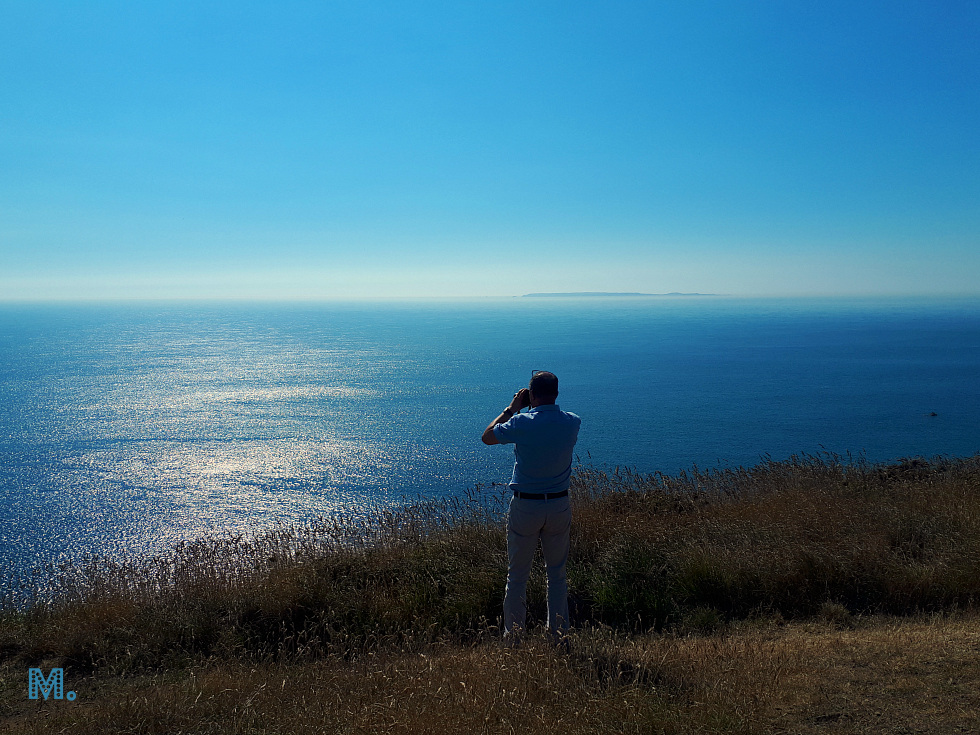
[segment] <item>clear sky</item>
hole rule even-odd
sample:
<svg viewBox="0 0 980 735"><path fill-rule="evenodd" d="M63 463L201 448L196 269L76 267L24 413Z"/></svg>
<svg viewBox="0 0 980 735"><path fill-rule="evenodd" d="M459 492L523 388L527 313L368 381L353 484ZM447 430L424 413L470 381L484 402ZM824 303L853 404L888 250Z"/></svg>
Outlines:
<svg viewBox="0 0 980 735"><path fill-rule="evenodd" d="M970 0L580 2L576 0L226 2L0 0L0 299L130 297L332 298L392 296L502 296L537 291L693 291L733 294L980 294L980 3Z"/></svg>

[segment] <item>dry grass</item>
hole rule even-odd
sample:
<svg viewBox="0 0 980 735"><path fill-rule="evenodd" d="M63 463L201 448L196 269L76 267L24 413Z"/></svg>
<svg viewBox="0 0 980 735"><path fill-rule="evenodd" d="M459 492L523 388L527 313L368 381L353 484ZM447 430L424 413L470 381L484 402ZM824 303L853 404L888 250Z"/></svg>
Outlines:
<svg viewBox="0 0 980 735"><path fill-rule="evenodd" d="M256 539L228 538L189 544L141 566L95 560L57 570L47 591L0 614L0 732L252 733L377 732L567 732L740 733L799 732L976 732L980 651L975 606L980 594L980 457L873 465L830 457L804 457L737 470L648 476L583 469L574 477L575 514L570 587L577 630L567 653L533 638L522 649L501 648L497 628L505 573L501 493L476 489L466 498L272 533ZM25 697L27 666L64 666L76 702L32 702ZM531 618L544 618L544 578L538 569L528 590Z"/></svg>
<svg viewBox="0 0 980 735"><path fill-rule="evenodd" d="M331 659L298 663L209 662L175 671L127 677L89 677L72 684L80 692L77 702L19 702L0 731L23 733L298 733L580 733L947 733L980 731L980 636L975 615L924 619L873 619L847 629L824 622L754 625L711 636L618 635L608 631L577 631L570 652L558 652L539 640L514 650L486 641L468 647L448 642L434 643L423 652L368 655L353 664Z"/></svg>
<svg viewBox="0 0 980 735"><path fill-rule="evenodd" d="M788 656L799 663L784 673L773 723L788 732L891 733L980 733L980 621L973 615L919 620L886 620L852 629L816 632L806 627L792 628L780 643Z"/></svg>
<svg viewBox="0 0 980 735"><path fill-rule="evenodd" d="M909 612L971 605L980 598L980 580L975 564L980 555L980 457L958 460L907 460L891 467L809 457L761 464L754 468L666 477L605 476L584 472L577 478L581 491L592 490L593 499L578 510L574 558L584 563L578 586L588 593L590 572L605 576L598 588L612 598L611 607L623 610L622 597L636 597L627 608L646 625L676 624L693 609L714 610L730 620L763 610L791 617L816 614L826 602L841 604L852 612ZM593 592L585 602L603 604ZM639 581L647 595L635 596ZM623 591L614 589L621 578Z"/></svg>

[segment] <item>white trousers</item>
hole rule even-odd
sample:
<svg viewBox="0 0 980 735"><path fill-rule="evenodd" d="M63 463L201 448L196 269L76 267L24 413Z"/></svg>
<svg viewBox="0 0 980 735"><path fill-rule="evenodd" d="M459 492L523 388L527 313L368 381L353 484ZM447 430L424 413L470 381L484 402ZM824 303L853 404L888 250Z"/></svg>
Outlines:
<svg viewBox="0 0 980 735"><path fill-rule="evenodd" d="M509 564L504 604L504 621L505 635L512 633L514 628L526 628L526 589L537 545L540 540L546 567L548 587L548 629L554 635L569 629L566 571L566 564L568 560L571 519L571 506L569 496L560 498L547 500L511 499L508 517L508 546Z"/></svg>

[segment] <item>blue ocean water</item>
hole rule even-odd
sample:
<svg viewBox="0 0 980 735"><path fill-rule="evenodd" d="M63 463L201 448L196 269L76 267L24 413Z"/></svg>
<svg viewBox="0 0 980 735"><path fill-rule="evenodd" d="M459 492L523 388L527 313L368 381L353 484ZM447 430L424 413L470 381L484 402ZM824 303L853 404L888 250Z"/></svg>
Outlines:
<svg viewBox="0 0 980 735"><path fill-rule="evenodd" d="M551 370L560 377L560 405L584 418L577 452L582 462L604 467L627 466L643 472L754 464L767 454L779 460L797 452L851 452L879 462L915 455L968 455L980 449L980 300L811 300L667 297L297 304L140 303L104 305L7 305L0 308L0 540L5 573L85 554L137 555L162 551L177 541L227 531L248 532L415 497L459 493L472 486L508 480L513 455L508 448L483 446L480 433L536 368Z"/></svg>

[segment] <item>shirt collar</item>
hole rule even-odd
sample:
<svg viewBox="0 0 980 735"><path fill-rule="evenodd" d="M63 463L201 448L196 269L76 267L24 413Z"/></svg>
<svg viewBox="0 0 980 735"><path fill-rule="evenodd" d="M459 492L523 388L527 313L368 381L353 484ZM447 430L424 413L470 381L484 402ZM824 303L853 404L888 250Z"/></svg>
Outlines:
<svg viewBox="0 0 980 735"><path fill-rule="evenodd" d="M550 411L559 411L560 409L557 404L543 404L536 407L529 408L529 413L537 412Z"/></svg>

